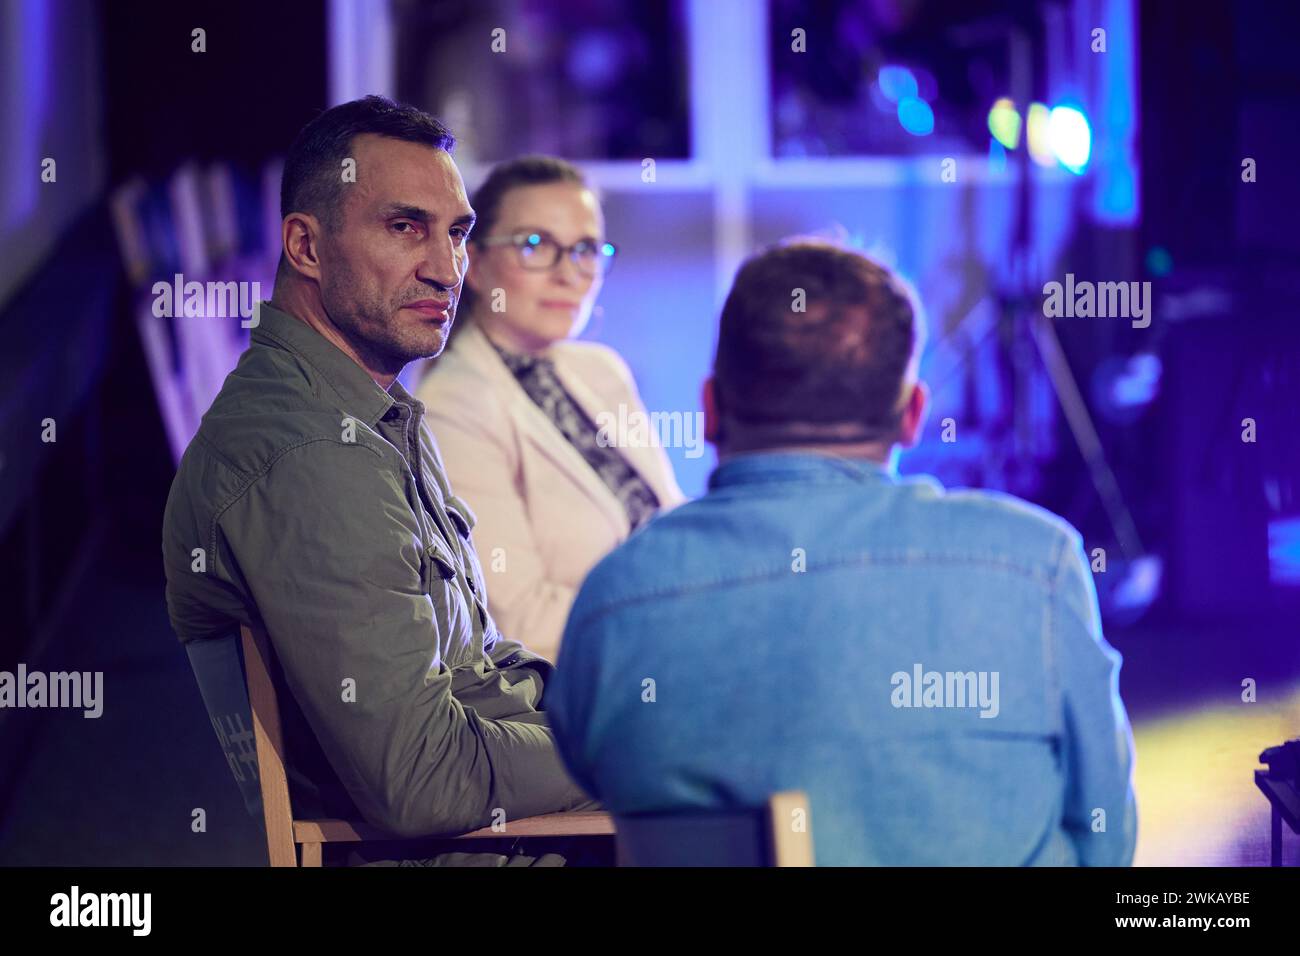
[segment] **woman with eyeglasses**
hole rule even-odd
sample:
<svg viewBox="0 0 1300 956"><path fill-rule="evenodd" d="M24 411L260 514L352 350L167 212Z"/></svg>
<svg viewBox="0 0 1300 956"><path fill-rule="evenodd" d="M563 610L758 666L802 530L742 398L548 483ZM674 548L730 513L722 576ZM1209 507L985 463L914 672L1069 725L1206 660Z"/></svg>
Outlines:
<svg viewBox="0 0 1300 956"><path fill-rule="evenodd" d="M476 518L472 533L487 581L489 611L502 633L554 661L576 590L593 564L658 512L684 500L665 453L655 444L619 447L597 426L603 414L645 412L627 364L608 346L575 340L586 325L617 248L605 238L601 204L580 170L563 159L528 155L496 166L471 199L478 218L470 238L470 260L449 343L440 357L432 361L417 391L456 495L466 501Z"/></svg>

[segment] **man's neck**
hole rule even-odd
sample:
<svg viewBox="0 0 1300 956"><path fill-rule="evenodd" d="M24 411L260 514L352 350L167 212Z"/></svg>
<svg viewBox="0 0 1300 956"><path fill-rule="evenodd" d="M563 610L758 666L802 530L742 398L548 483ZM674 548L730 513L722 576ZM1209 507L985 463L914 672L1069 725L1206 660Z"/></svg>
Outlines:
<svg viewBox="0 0 1300 956"><path fill-rule="evenodd" d="M792 453L815 454L855 461L868 462L883 466L891 472L895 469L897 458L897 449L895 445L878 442L866 442L847 444L795 444L772 446L738 447L731 445L718 446L719 464L739 455L777 453Z"/></svg>
<svg viewBox="0 0 1300 956"><path fill-rule="evenodd" d="M318 295L307 291L297 284L290 284L287 288L277 283L270 301L274 307L309 326L360 366L383 390L388 391L400 372L389 372L382 369L379 361L368 355L364 346L353 342L327 315Z"/></svg>

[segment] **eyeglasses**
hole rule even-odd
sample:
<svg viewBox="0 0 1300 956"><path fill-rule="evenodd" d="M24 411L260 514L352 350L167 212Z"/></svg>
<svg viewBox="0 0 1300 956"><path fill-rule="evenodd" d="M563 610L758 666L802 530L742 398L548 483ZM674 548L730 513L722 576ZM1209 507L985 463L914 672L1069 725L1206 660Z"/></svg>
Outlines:
<svg viewBox="0 0 1300 956"><path fill-rule="evenodd" d="M618 248L609 241L598 242L584 239L570 246L561 246L555 239L544 233L533 232L471 240L484 247L507 245L514 247L520 266L528 271L548 271L558 264L562 255L568 255L579 273L587 277L603 276L610 270Z"/></svg>

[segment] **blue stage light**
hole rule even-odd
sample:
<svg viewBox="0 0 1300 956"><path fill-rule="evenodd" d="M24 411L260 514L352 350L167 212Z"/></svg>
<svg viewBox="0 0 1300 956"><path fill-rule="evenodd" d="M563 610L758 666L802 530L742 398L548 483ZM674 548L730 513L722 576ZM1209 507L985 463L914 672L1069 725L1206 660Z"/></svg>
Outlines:
<svg viewBox="0 0 1300 956"><path fill-rule="evenodd" d="M929 105L925 101L913 96L902 99L898 106L898 119L905 130L913 135L920 136L929 135L934 129L934 115Z"/></svg>
<svg viewBox="0 0 1300 956"><path fill-rule="evenodd" d="M1288 517L1271 520L1268 525L1268 542L1270 573L1272 583L1289 586L1300 586L1300 517Z"/></svg>
<svg viewBox="0 0 1300 956"><path fill-rule="evenodd" d="M1007 165L1007 150L996 138L990 138L989 159L989 168L991 172L1000 173L1005 172Z"/></svg>
<svg viewBox="0 0 1300 956"><path fill-rule="evenodd" d="M907 67L899 66L886 66L881 68L877 77L877 82L881 91L889 101L901 104L904 99L918 97L918 83L914 74Z"/></svg>

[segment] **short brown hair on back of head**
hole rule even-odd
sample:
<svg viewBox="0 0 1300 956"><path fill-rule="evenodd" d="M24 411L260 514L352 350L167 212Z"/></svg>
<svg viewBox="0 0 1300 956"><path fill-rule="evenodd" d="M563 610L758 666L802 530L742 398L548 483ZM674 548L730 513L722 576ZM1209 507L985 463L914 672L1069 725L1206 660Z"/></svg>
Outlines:
<svg viewBox="0 0 1300 956"><path fill-rule="evenodd" d="M741 265L722 311L714 370L714 391L725 430L737 426L789 441L870 441L893 438L901 417L904 382L924 339L924 322L913 291L894 273L865 255L824 239L795 238L761 251Z"/></svg>

